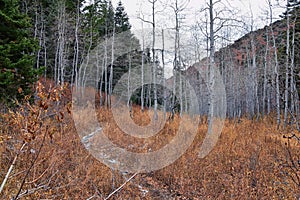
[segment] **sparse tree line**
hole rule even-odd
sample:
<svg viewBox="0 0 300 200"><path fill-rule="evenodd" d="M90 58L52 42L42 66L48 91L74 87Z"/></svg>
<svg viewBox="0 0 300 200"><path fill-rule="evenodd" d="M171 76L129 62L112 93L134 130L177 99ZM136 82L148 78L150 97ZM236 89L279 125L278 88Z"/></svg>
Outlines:
<svg viewBox="0 0 300 200"><path fill-rule="evenodd" d="M31 84L36 80L38 75L42 75L53 80L57 83L68 82L72 84L78 84L78 76L82 71L81 66L88 54L100 41L117 33L130 30L131 26L127 15L121 1L118 4L115 9L110 1L103 0L87 2L82 0L71 1L65 0L57 0L53 1L43 0L3 0L0 2L1 14L1 43L1 100L11 100L17 97L13 90L20 88L28 90ZM25 81L19 81L20 78Z"/></svg>
<svg viewBox="0 0 300 200"><path fill-rule="evenodd" d="M262 29L251 32L240 39L233 44L221 49L216 55L216 63L223 76L223 80L226 86L227 96L227 116L232 117L240 117L240 115L245 115L253 119L257 119L276 112L277 120L278 125L296 124L299 130L299 105L300 79L299 74L300 70L299 61L299 27L299 2L293 1L288 1L286 11L282 16L283 19L273 23L271 14L270 24Z"/></svg>
<svg viewBox="0 0 300 200"><path fill-rule="evenodd" d="M219 1L209 1L206 7L200 11L207 13L205 23L197 24L201 28L191 30L194 32L198 31L204 35L204 40L206 44L206 58L200 59L200 55L199 47L203 41L199 41L197 37L194 38L195 52L194 58L185 55L182 39L184 20L178 16L185 10L184 1L176 1L167 5L174 11L173 16L175 23L173 27L174 32L173 67L173 75L170 79L166 81L168 85L173 85L173 98L177 97L178 105L177 111L181 114L188 109L190 99L189 92L186 86L189 82L197 93L200 112L201 115L207 115L214 112L211 101L216 97L211 96L216 80L215 70L219 70L221 74L226 90L227 112L227 117L237 119L239 119L244 116L257 120L271 114L275 114L278 125L295 125L299 130L299 95L300 81L299 74L300 70L299 61L299 1L288 0L286 3L285 11L281 16L281 20L275 21L274 19L271 1L269 1L269 6L267 15L268 25L263 28L256 31L254 29L254 20L252 15L250 24L236 19L229 18L220 13L226 14L233 13L231 9L218 7ZM232 44L228 44L226 40L226 34L229 35L233 33L224 34L224 30L230 31L229 27L241 27L247 30L247 34ZM141 20L145 22L153 25L153 21ZM155 54L163 54L164 48L160 51ZM188 60L193 60L196 64L192 65ZM150 4L159 3L156 1L149 1ZM170 100L171 106L176 104ZM152 10L152 16L157 13ZM164 65L165 60L159 60ZM198 70L203 68L205 72ZM221 49L216 51L217 46Z"/></svg>
<svg viewBox="0 0 300 200"><path fill-rule="evenodd" d="M175 110L182 114L189 109L190 94L187 88L188 82L193 86L198 96L200 114L207 115L212 108L210 91L215 84L214 65L220 71L226 88L227 106L227 117L239 119L243 115L258 119L276 111L277 123L292 124L297 124L299 120L299 51L299 1L293 0L287 0L286 12L282 14L282 20L273 22L271 4L268 12L269 26L254 32L253 17L249 27L249 33L231 45L222 45L226 40L223 30L229 27L241 24L239 20L226 18L221 13L232 12L225 8L219 12L218 2L210 1L201 12L206 12L206 22L198 25L200 29L193 31L195 35L202 33L206 42L207 59L200 59L199 44L198 38L194 36L194 45L195 53L194 58L187 56L181 40L184 24L183 15L187 1L177 1L164 5L171 10L175 22L172 27L174 44L173 55L173 78L165 79L166 57L164 28L158 28L156 17L158 0L148 2L152 9L149 18L141 17L141 23L150 25L152 29L151 44L145 44L144 38L140 42L130 31L131 27L127 14L120 0L115 10L110 0L106 0L87 2L80 0L75 1L59 0L54 1L40 0L2 0L0 4L1 8L1 55L1 100L18 98L19 93L15 91L20 88L28 93L31 84L41 75L51 79L58 83L68 82L77 87L90 85L100 90L100 104L109 106L112 93L117 82L125 73L129 74L126 85L128 94L127 101L140 104L142 111L145 107L153 107L156 113L157 109L168 111ZM206 68L206 76L201 75L191 67L193 61ZM138 77L141 88L131 88L131 76ZM116 35L127 31L121 44L117 44L118 39ZM152 84L145 84L145 77L150 75ZM163 45L158 48L155 42L159 39ZM88 80L91 73L95 75L94 80ZM173 91L166 89L168 85L172 85ZM95 65L95 70L91 70L91 63ZM215 47L222 47L217 52ZM118 48L124 51L116 52ZM93 53L98 56L93 57Z"/></svg>

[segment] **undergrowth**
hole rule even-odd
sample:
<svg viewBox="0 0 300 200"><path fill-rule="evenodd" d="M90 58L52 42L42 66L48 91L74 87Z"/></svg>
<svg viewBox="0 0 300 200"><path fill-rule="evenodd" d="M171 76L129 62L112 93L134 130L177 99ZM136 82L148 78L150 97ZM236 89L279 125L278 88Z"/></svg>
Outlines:
<svg viewBox="0 0 300 200"><path fill-rule="evenodd" d="M239 122L227 119L217 144L211 153L203 159L198 158L198 152L207 131L206 117L202 117L194 141L184 155L171 165L155 172L139 174L119 191L113 195L110 199L300 199L300 149L299 132L293 129L277 129L276 123L270 115L261 120L254 121L243 118ZM103 199L129 178L130 174L120 173L109 168L90 155L81 142L72 119L70 104L71 100L69 86L50 87L49 83L45 88L40 82L37 86L36 99L34 103L26 102L14 110L0 115L0 182L2 183L6 175L8 179L0 195L2 199L11 199L17 197L23 199ZM131 151L138 152L155 151L167 144L176 135L181 119L177 114L173 120L167 120L162 130L156 135L147 139L137 139L123 133L114 120L111 110L101 107L97 107L97 116L105 134L117 145ZM133 105L131 119L140 126L146 126L150 123L151 111L140 112L140 107ZM92 114L83 109L80 114L87 124ZM7 175L9 169L17 155L11 174ZM121 113L126 115L130 113Z"/></svg>

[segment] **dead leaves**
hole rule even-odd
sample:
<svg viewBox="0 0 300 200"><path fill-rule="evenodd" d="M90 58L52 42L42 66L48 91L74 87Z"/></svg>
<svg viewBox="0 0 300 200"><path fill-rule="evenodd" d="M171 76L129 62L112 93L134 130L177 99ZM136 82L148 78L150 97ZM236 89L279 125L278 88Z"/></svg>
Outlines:
<svg viewBox="0 0 300 200"><path fill-rule="evenodd" d="M15 110L9 110L8 115L9 116L6 120L7 124L11 125L11 129L16 133L20 132L23 140L26 142L30 142L35 139L38 135L46 130L45 122L48 118L52 127L47 127L51 131L48 131L49 137L52 138L58 127L57 123L64 123L65 113L71 113L71 105L69 104L64 108L57 108L57 106L62 99L66 90L67 90L67 86L59 86L46 88L39 80L36 85L36 93L35 95L36 99L33 104L30 96L25 96L22 105L18 101L17 104L19 107ZM19 88L17 92L22 93L22 88Z"/></svg>

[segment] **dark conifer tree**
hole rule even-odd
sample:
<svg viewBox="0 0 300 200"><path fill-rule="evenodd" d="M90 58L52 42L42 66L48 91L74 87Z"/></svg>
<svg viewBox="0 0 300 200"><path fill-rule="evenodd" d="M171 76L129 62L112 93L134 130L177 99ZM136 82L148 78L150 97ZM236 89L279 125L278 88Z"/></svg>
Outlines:
<svg viewBox="0 0 300 200"><path fill-rule="evenodd" d="M119 1L117 8L116 6L115 15L115 23L116 33L117 33L129 30L131 29L131 26L129 22L129 18L121 1Z"/></svg>
<svg viewBox="0 0 300 200"><path fill-rule="evenodd" d="M34 53L37 49L37 44L31 36L29 28L31 27L30 18L26 15L21 13L19 9L19 0L0 0L0 101L4 101L8 102L20 97L19 93L26 94L30 93L32 84L36 80L42 69L38 70L34 68Z"/></svg>

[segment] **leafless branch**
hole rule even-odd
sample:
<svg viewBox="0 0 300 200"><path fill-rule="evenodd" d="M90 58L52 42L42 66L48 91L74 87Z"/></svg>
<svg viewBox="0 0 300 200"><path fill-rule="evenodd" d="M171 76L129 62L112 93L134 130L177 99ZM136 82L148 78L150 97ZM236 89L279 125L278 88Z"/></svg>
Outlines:
<svg viewBox="0 0 300 200"><path fill-rule="evenodd" d="M153 25L153 22L149 21L144 19L144 14L142 13L139 14L143 16L141 18L139 15L138 19L139 19L143 22L148 23L152 25Z"/></svg>
<svg viewBox="0 0 300 200"><path fill-rule="evenodd" d="M16 162L20 152L22 152L22 151L24 148L28 143L24 142L26 143L23 143L23 144L15 156L12 163L9 168L8 171L5 176L4 180L3 180L1 185L0 188L0 195L2 191L3 190L6 183L9 177L10 173L11 173Z"/></svg>
<svg viewBox="0 0 300 200"><path fill-rule="evenodd" d="M26 173L24 177L17 193L15 197L14 196L14 200L18 199L18 195L19 196L23 186L25 183L26 179L35 163L39 156L42 148L44 145L45 139L48 132L48 127L47 127L43 136L43 139L40 146L36 156L32 161L32 162Z"/></svg>
<svg viewBox="0 0 300 200"><path fill-rule="evenodd" d="M105 200L107 200L112 197L115 193L122 189L126 184L138 174L138 172L137 172L133 175L127 180L119 187L106 197Z"/></svg>

